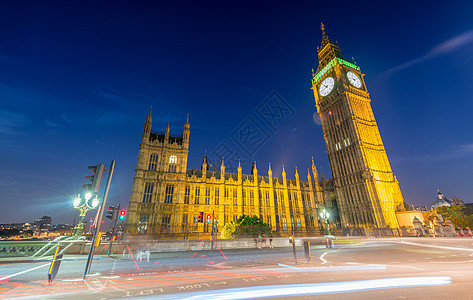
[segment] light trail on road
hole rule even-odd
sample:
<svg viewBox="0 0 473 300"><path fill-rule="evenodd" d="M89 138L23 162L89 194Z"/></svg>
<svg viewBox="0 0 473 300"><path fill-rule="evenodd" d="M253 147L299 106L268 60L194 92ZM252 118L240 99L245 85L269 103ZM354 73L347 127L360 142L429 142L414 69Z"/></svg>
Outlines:
<svg viewBox="0 0 473 300"><path fill-rule="evenodd" d="M185 294L180 293L178 294L166 295L162 298L171 299L186 299L193 300L216 299L220 300L229 299L248 299L292 296L301 296L353 292L382 289L429 286L439 286L446 285L451 283L451 277L406 277L402 278L391 278L368 280L341 282L306 284L276 285L226 289L209 291L196 292ZM149 299L152 297L140 297L135 299Z"/></svg>

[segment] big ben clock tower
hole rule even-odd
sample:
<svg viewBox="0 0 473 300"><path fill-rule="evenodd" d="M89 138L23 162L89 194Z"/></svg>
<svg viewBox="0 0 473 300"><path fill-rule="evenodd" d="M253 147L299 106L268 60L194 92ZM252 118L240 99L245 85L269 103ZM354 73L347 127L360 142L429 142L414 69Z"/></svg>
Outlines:
<svg viewBox="0 0 473 300"><path fill-rule="evenodd" d="M320 116L328 155L335 186L341 221L344 226L371 227L399 227L395 212L403 209L403 199L398 182L392 171L377 125L370 103L370 98L360 68L356 65L345 60L338 45L332 42L326 34L324 25L322 24L323 41L318 51L319 67L313 75L312 84L317 110Z"/></svg>

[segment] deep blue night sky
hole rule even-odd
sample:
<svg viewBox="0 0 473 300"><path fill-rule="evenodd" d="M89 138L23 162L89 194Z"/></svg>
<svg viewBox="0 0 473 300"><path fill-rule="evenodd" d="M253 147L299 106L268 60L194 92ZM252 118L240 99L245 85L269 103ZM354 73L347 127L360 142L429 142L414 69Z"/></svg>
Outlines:
<svg viewBox="0 0 473 300"><path fill-rule="evenodd" d="M210 155L224 141L243 156L243 173L249 173L252 159L256 160L260 175L265 175L270 162L275 176L279 176L283 162L289 177L294 177L295 165L304 179L313 155L319 169L331 178L321 126L314 121L315 104L311 88L311 69L318 66L316 48L321 42L320 21L324 22L329 38L338 42L347 61L353 57L364 73L373 108L392 168L399 181L406 202L415 205L431 205L435 200L437 187L448 197L456 195L472 203L473 135L473 1L427 1L423 3L374 1L370 6L352 2L328 1L318 4L314 1L279 4L275 2L247 3L222 1L204 4L193 2L160 3L148 1L52 2L40 1L0 3L0 203L0 223L32 221L44 215L51 215L54 223L71 223L78 212L72 209L72 198L79 192L89 165L118 161L108 203L127 206L145 117L152 104L154 130L165 129L169 121L171 133L180 134L188 112L190 116L191 138L188 168L199 168L205 151ZM269 139L249 157L232 142L231 135L249 117L258 123ZM256 113L256 109L275 90L296 113L272 128Z"/></svg>

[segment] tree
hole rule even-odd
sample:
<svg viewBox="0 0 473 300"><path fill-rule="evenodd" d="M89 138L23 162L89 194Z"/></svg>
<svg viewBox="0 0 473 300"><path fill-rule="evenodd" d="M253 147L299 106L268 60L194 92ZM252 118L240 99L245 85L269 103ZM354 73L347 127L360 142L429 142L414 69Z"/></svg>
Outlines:
<svg viewBox="0 0 473 300"><path fill-rule="evenodd" d="M465 206L457 205L453 205L451 206L442 206L437 208L437 211L441 214L444 219L450 219L455 227L455 228L459 228L461 229L466 227L467 225L466 219L466 215L461 211L465 209Z"/></svg>
<svg viewBox="0 0 473 300"><path fill-rule="evenodd" d="M233 239L235 236L235 232L238 226L238 225L236 222L232 221L226 224L225 224L221 233L221 238L226 239Z"/></svg>
<svg viewBox="0 0 473 300"><path fill-rule="evenodd" d="M255 237L264 234L269 235L271 232L271 228L268 224L263 222L260 217L255 216L251 216L243 215L237 219L239 225L236 230L235 234L238 236L251 237Z"/></svg>
<svg viewBox="0 0 473 300"><path fill-rule="evenodd" d="M271 228L268 224L263 222L260 218L256 216L252 216L242 215L236 221L232 221L226 224L222 230L221 237L226 239L230 238L241 237L255 237L264 234L269 235L271 232Z"/></svg>

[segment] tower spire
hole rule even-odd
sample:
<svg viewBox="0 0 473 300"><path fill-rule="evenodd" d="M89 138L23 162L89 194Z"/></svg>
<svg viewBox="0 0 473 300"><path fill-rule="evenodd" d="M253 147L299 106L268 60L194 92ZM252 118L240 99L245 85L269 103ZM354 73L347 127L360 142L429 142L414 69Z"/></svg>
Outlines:
<svg viewBox="0 0 473 300"><path fill-rule="evenodd" d="M325 65L336 57L339 58L344 59L339 46L335 43L333 43L326 33L326 29L325 25L321 22L322 38L322 42L320 48L318 48L319 64L319 66L316 72L317 74Z"/></svg>

